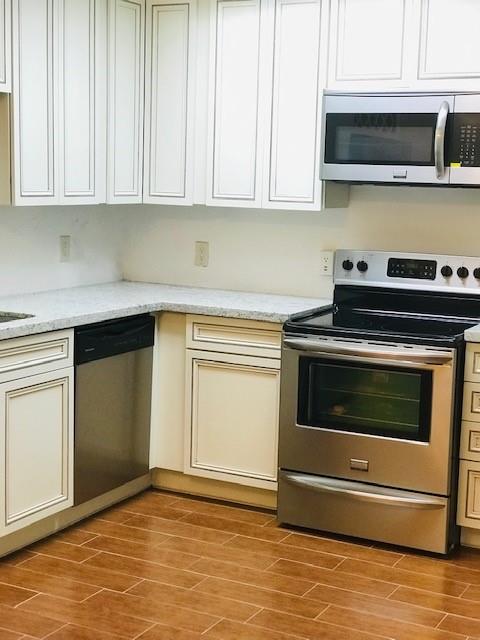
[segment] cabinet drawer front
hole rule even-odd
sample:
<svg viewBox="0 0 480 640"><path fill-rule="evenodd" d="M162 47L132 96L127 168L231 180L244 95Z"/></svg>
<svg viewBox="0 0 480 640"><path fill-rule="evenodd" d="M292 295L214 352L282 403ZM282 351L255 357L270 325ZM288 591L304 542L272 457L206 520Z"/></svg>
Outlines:
<svg viewBox="0 0 480 640"><path fill-rule="evenodd" d="M473 383L467 382L464 384L463 407L463 419L476 422L480 422L480 383Z"/></svg>
<svg viewBox="0 0 480 640"><path fill-rule="evenodd" d="M474 462L461 460L460 465L459 492L457 516L457 523L462 526L471 527L480 529L480 462Z"/></svg>
<svg viewBox="0 0 480 640"><path fill-rule="evenodd" d="M480 344L474 344L472 343L467 345L466 354L465 365L465 369L464 380L471 382L480 382Z"/></svg>
<svg viewBox="0 0 480 640"><path fill-rule="evenodd" d="M265 323L250 321L241 322L215 318L212 322L204 319L188 318L187 323L187 348L192 348L275 358L280 358L281 334L279 329L266 327Z"/></svg>
<svg viewBox="0 0 480 640"><path fill-rule="evenodd" d="M480 424L464 421L462 424L461 438L460 457L466 460L471 460L480 462Z"/></svg>
<svg viewBox="0 0 480 640"><path fill-rule="evenodd" d="M73 331L62 331L45 334L0 342L0 382L44 371L71 366L73 362Z"/></svg>

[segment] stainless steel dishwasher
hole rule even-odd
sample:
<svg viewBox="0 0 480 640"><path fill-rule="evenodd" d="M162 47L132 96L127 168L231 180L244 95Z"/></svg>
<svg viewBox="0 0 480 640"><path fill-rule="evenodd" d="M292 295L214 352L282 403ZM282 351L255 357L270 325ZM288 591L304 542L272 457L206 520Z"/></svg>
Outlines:
<svg viewBox="0 0 480 640"><path fill-rule="evenodd" d="M75 332L75 433L74 456L74 504L79 505L119 487L149 472L150 421L154 332L154 318L147 314L79 327Z"/></svg>

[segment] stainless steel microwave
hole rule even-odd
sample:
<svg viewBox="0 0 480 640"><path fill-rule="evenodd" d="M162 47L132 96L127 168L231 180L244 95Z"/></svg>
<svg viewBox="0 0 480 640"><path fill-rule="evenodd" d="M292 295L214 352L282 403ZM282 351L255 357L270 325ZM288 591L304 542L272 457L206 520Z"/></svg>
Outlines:
<svg viewBox="0 0 480 640"><path fill-rule="evenodd" d="M325 92L324 97L323 150L321 168L321 178L325 180L359 183L417 184L447 186L480 186L480 93L447 94L344 94Z"/></svg>

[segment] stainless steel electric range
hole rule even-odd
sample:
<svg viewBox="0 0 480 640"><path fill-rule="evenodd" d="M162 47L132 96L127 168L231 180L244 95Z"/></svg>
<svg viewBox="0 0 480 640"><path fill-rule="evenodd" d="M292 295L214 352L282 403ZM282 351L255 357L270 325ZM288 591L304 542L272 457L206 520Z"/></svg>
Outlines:
<svg viewBox="0 0 480 640"><path fill-rule="evenodd" d="M355 251L338 251L335 257L333 306L315 313L293 317L284 326L281 388L278 515L280 522L447 554L458 541L455 519L458 453L464 356L464 329L480 323L480 258Z"/></svg>

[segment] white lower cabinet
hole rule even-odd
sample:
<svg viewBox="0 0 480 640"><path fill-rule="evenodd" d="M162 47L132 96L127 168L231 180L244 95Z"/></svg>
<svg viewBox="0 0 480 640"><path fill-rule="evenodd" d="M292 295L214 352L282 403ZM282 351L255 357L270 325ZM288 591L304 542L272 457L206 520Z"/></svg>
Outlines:
<svg viewBox="0 0 480 640"><path fill-rule="evenodd" d="M197 316L187 321L187 346L199 341L212 350L187 348L186 369L186 410L185 473L261 488L275 489L277 477L278 424L280 375L280 348L271 341L280 332L261 328L264 323L249 323L245 328L240 321L224 320L225 326L222 332L222 319L209 318L201 324ZM262 357L256 354L271 349L271 357ZM233 353L227 353L230 343ZM237 351L243 351L246 355L241 355ZM246 342L250 336L251 343Z"/></svg>
<svg viewBox="0 0 480 640"><path fill-rule="evenodd" d="M73 370L71 364L71 339L67 339L70 345L70 354L62 364L51 364L53 368L67 363L67 367L28 376L28 365L23 371L24 377L18 378L18 367L11 368L18 379L0 383L0 459L2 463L0 470L0 536L9 534L65 509L73 504ZM36 347L32 338L26 338L25 350L17 339L11 351L15 355ZM43 336L45 346L51 345L55 334ZM12 357L6 348L0 354L0 360ZM32 359L32 369L37 366Z"/></svg>
<svg viewBox="0 0 480 640"><path fill-rule="evenodd" d="M471 528L480 529L480 462L461 460L460 465L459 494L457 516L457 523L462 526Z"/></svg>
<svg viewBox="0 0 480 640"><path fill-rule="evenodd" d="M464 385L460 453L459 484L457 514L457 524L468 529L480 530L480 378L479 373L480 351L480 345L473 343L468 343L466 350L464 377Z"/></svg>

